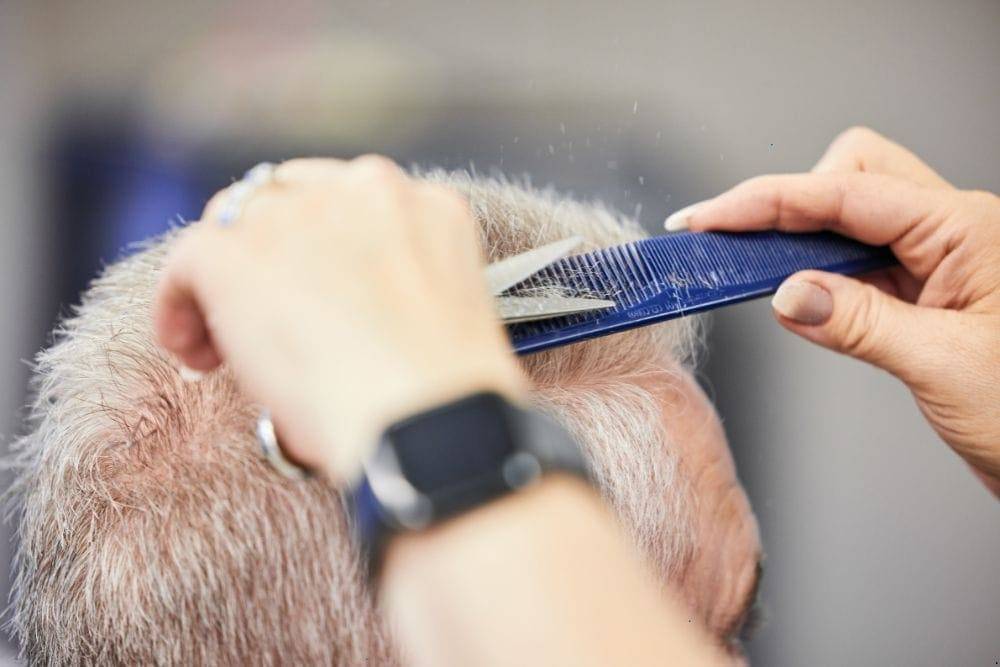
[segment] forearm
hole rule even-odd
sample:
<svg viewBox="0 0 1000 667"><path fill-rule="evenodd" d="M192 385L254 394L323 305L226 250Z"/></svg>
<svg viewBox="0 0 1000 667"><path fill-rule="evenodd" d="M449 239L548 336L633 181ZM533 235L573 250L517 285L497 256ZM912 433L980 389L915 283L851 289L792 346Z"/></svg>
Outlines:
<svg viewBox="0 0 1000 667"><path fill-rule="evenodd" d="M388 550L382 582L382 601L405 653L418 665L503 665L712 664L721 660L701 630L689 620L680 603L661 595L657 585L647 574L615 522L593 490L570 476L553 476L534 487L478 509L427 532L397 537Z"/></svg>

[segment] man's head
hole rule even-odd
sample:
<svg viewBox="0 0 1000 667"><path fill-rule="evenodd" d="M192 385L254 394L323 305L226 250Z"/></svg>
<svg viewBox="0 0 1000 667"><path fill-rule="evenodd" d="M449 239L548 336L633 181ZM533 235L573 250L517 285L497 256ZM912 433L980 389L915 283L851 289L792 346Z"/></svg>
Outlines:
<svg viewBox="0 0 1000 667"><path fill-rule="evenodd" d="M349 537L341 497L322 481L291 482L278 477L258 456L253 434L254 410L224 368L193 384L180 379L177 365L154 345L150 310L155 285L172 236L113 266L90 289L74 315L59 328L56 344L40 355L30 432L17 443L19 478L12 491L21 507L13 627L29 658L36 662L390 664L397 660L391 640L372 608ZM757 571L757 529L738 483L718 419L689 372L698 338L695 321L684 319L522 358L534 386L533 401L575 433L588 455L600 487L656 573L683 593L693 612L722 640L736 630ZM506 183L434 172L422 178L449 183L469 198L491 260L576 233L594 247L620 243L642 235L635 225L604 210Z"/></svg>

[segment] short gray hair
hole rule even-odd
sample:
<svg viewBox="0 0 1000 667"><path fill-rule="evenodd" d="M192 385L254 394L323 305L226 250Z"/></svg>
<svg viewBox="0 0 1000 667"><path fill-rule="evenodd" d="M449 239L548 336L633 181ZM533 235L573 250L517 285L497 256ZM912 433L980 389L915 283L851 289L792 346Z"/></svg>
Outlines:
<svg viewBox="0 0 1000 667"><path fill-rule="evenodd" d="M349 539L342 497L324 481L289 482L278 477L258 456L253 434L254 410L224 367L194 384L181 380L176 363L154 344L150 301L174 234L169 234L110 267L92 285L71 315L56 330L54 344L37 356L28 431L14 443L11 461L18 477L7 495L19 524L10 628L32 664L397 664L397 651L373 607ZM660 403L648 387L670 381L680 362L692 361L698 337L696 320L688 319L525 357L522 362L535 383L534 402L570 428L585 447L602 490L638 544L664 578L680 581L693 554L691 490L677 459L666 450ZM638 225L597 205L579 203L522 183L432 171L419 177L448 184L468 196L491 260L575 233L593 247L615 244L643 236Z"/></svg>

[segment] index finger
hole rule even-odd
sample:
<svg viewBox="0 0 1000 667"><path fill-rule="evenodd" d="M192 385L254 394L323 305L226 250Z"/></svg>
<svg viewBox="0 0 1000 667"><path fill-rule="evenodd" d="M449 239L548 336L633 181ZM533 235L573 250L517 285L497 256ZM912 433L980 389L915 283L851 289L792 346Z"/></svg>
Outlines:
<svg viewBox="0 0 1000 667"><path fill-rule="evenodd" d="M791 232L830 230L872 245L888 245L902 262L918 276L924 275L945 255L946 242L934 242L952 209L953 193L946 191L929 190L899 178L865 173L823 173L764 176L748 180L714 199L704 202L688 213L688 227L693 230L744 231L774 229Z"/></svg>

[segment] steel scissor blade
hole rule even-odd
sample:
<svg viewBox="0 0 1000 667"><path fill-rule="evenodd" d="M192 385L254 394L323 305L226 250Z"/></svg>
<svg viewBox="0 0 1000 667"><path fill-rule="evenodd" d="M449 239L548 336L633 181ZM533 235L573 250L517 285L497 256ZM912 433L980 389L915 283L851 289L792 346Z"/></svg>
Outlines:
<svg viewBox="0 0 1000 667"><path fill-rule="evenodd" d="M574 236L541 246L525 252L502 259L487 266L484 271L490 293L497 296L568 254L582 243L582 237Z"/></svg>
<svg viewBox="0 0 1000 667"><path fill-rule="evenodd" d="M500 297L495 299L501 318L506 325L521 322L528 322L550 318L600 310L604 310L617 306L614 301L586 298L556 297L548 296L544 297Z"/></svg>

